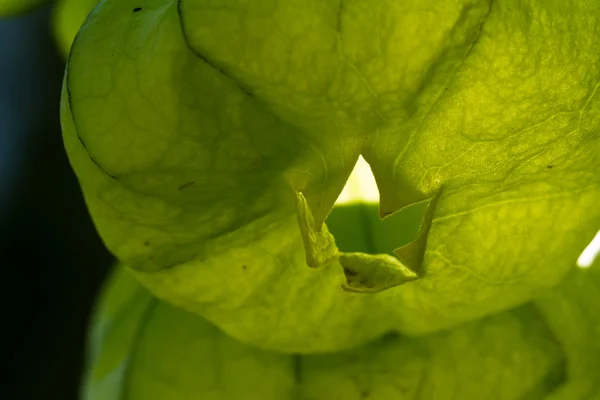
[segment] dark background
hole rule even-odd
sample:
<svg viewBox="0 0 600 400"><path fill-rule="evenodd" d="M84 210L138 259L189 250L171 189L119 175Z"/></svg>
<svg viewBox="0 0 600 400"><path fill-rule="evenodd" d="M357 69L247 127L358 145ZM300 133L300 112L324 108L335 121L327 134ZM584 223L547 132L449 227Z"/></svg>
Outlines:
<svg viewBox="0 0 600 400"><path fill-rule="evenodd" d="M2 360L8 368L8 375L4 371L0 391L0 399L73 400L78 398L80 377L84 367L84 347L93 300L112 261L93 228L75 177L70 167L62 144L59 116L60 90L64 63L50 34L48 7L20 18L0 20L0 257L2 316L0 326L2 333Z"/></svg>

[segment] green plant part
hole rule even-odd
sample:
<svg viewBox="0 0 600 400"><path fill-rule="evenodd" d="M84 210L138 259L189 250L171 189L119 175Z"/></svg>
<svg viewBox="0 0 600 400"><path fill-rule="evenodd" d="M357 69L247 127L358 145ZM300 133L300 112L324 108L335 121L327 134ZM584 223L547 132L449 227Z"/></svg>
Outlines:
<svg viewBox="0 0 600 400"><path fill-rule="evenodd" d="M24 14L48 2L48 0L0 0L0 17L12 17Z"/></svg>
<svg viewBox="0 0 600 400"><path fill-rule="evenodd" d="M91 364L83 388L83 398L91 400L151 399L247 399L252 400L275 399L282 400L287 399L293 386L292 357L250 348L227 337L201 318L170 306L156 299L120 267L107 284L99 303L91 336L89 360Z"/></svg>
<svg viewBox="0 0 600 400"><path fill-rule="evenodd" d="M592 304L598 304L600 291L600 264L588 271L574 271L555 291L545 294L534 303L465 324L451 330L416 338L388 336L356 349L333 355L287 355L255 349L231 339L200 317L175 308L155 298L138 284L124 269L119 268L109 283L100 302L92 332L90 367L86 380L84 399L105 400L175 400L202 399L221 400L254 399L300 400L361 399L447 400L454 399L594 399L598 392L600 349L597 345L596 333L600 326L600 320Z"/></svg>
<svg viewBox="0 0 600 400"><path fill-rule="evenodd" d="M265 348L304 353L348 349L392 331L410 335L423 335L518 306L561 282L600 225L600 94L600 4L596 0L506 1L373 1L105 0L92 12L73 45L64 85L62 115L66 148L103 241L147 288L165 301L201 315L238 340ZM345 219L340 227L327 217L360 155L370 164L380 193L379 214L385 221L398 218L409 205L426 210L414 243L399 242L392 254L382 255L376 239L365 251L335 248L335 231L368 229L374 225ZM363 237L376 238L375 230Z"/></svg>
<svg viewBox="0 0 600 400"><path fill-rule="evenodd" d="M79 29L84 22L87 16L99 2L99 0L59 0L54 7L52 19L52 27L55 39L62 54L66 57L69 53L70 47Z"/></svg>
<svg viewBox="0 0 600 400"><path fill-rule="evenodd" d="M567 381L546 400L596 399L600 398L600 345L597 339L600 328L600 316L596 307L600 302L600 260L588 270L582 270L572 271L568 277L556 288L543 295L535 301L536 307L540 310L547 325L553 332L555 337L561 344L562 350L567 360Z"/></svg>

